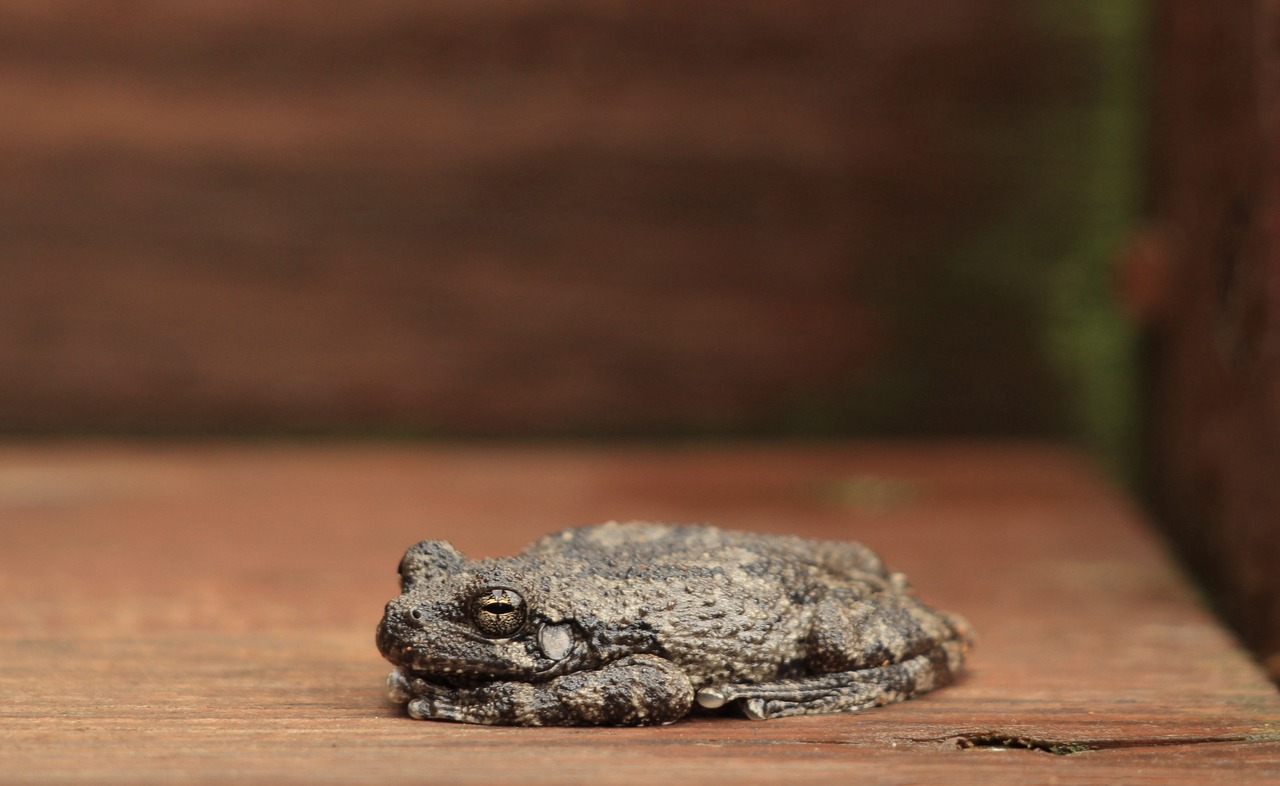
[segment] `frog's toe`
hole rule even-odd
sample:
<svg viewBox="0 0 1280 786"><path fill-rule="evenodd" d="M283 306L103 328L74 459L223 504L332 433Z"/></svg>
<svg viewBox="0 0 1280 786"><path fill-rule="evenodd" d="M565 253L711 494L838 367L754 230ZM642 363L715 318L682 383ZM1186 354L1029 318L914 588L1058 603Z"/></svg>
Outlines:
<svg viewBox="0 0 1280 786"><path fill-rule="evenodd" d="M766 720L771 716L767 713L765 700L757 698L747 700L742 703L742 711L745 717L751 720Z"/></svg>
<svg viewBox="0 0 1280 786"><path fill-rule="evenodd" d="M393 702L399 704L406 702L411 696L407 680L400 669L396 668L389 673L386 680L386 686L389 699Z"/></svg>
<svg viewBox="0 0 1280 786"><path fill-rule="evenodd" d="M714 687L707 687L699 690L696 695L696 701L702 707L708 709L717 709L723 707L729 700L725 693L722 689Z"/></svg>
<svg viewBox="0 0 1280 786"><path fill-rule="evenodd" d="M410 717L419 720L425 720L433 717L431 703L429 699L419 698L408 702L407 707L407 711Z"/></svg>

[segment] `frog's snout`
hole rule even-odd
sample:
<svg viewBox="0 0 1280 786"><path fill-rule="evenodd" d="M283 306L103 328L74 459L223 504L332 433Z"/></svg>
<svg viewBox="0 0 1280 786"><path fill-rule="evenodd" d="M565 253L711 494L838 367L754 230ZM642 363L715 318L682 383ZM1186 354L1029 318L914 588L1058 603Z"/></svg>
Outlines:
<svg viewBox="0 0 1280 786"><path fill-rule="evenodd" d="M402 665L406 651L412 649L406 639L413 632L422 629L423 614L416 606L406 607L394 600L386 604L383 616L378 625L376 633L377 646L382 655L390 661L398 665Z"/></svg>
<svg viewBox="0 0 1280 786"><path fill-rule="evenodd" d="M379 624L379 634L389 633L394 629L406 629L420 630L425 627L426 619L426 614L420 607L414 604L403 603L401 597L390 601L386 604L382 618Z"/></svg>

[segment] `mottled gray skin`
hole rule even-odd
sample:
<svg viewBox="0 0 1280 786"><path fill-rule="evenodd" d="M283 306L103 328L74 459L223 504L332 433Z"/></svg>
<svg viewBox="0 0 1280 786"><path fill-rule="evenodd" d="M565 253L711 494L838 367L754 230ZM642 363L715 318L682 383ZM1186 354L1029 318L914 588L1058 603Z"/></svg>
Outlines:
<svg viewBox="0 0 1280 786"><path fill-rule="evenodd" d="M904 700L953 681L972 639L962 618L929 608L913 597L902 574L888 572L874 553L857 543L812 540L651 523L611 523L544 536L518 556L470 562L445 541L424 541L407 550L400 567L402 595L388 603L376 636L380 652L397 667L388 678L389 695L415 718L516 725L635 725L669 723L688 714L696 704L703 708L736 707L752 719L858 710Z"/></svg>

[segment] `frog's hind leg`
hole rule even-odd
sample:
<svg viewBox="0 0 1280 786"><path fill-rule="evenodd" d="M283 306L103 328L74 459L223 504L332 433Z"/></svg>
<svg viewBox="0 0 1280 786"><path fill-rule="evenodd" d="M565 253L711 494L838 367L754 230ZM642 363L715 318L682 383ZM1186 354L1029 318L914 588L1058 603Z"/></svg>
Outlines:
<svg viewBox="0 0 1280 786"><path fill-rule="evenodd" d="M809 634L805 642L805 665L811 673L829 673L861 670L905 661L947 641L969 642L973 638L968 624L957 616L937 611L924 604L911 593L899 591L882 591L866 596L858 589L831 589L819 604L809 625Z"/></svg>
<svg viewBox="0 0 1280 786"><path fill-rule="evenodd" d="M905 661L875 668L759 684L726 685L703 689L697 696L698 704L714 709L730 702L737 702L745 716L756 721L787 716L857 711L908 699L949 683L962 664L964 643L957 641L948 641Z"/></svg>
<svg viewBox="0 0 1280 786"><path fill-rule="evenodd" d="M712 709L736 701L750 718L761 719L791 715L854 711L908 699L950 683L961 668L973 634L961 618L933 610L909 594L887 591L858 600L857 592L835 590L821 602L811 623L804 664L810 676L756 684L734 684L710 686L697 693L698 704Z"/></svg>
<svg viewBox="0 0 1280 786"><path fill-rule="evenodd" d="M838 577L855 580L865 580L871 577L887 579L893 575L887 570L879 556L871 549L860 543L849 541L806 541L804 547L810 557L825 570Z"/></svg>

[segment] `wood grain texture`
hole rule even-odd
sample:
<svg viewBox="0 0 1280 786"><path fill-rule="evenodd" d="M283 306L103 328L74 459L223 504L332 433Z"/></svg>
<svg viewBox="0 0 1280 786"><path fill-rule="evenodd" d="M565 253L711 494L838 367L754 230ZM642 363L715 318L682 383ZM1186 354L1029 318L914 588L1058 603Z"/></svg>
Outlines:
<svg viewBox="0 0 1280 786"><path fill-rule="evenodd" d="M915 447L902 445L619 448L67 444L0 447L0 780L115 782L446 782L597 783L712 782L1021 783L1068 779L1075 783L1275 782L1280 776L1280 697L1228 634L1201 606L1137 513L1073 454L1036 445ZM373 627L396 586L394 569L403 547L423 537L446 537L472 556L513 553L537 533L610 518L710 521L729 527L863 540L912 577L924 598L967 615L981 634L969 671L957 685L908 703L857 715L753 722L735 718L697 719L652 729L496 729L411 721L383 698L381 682L388 668L373 649Z"/></svg>

